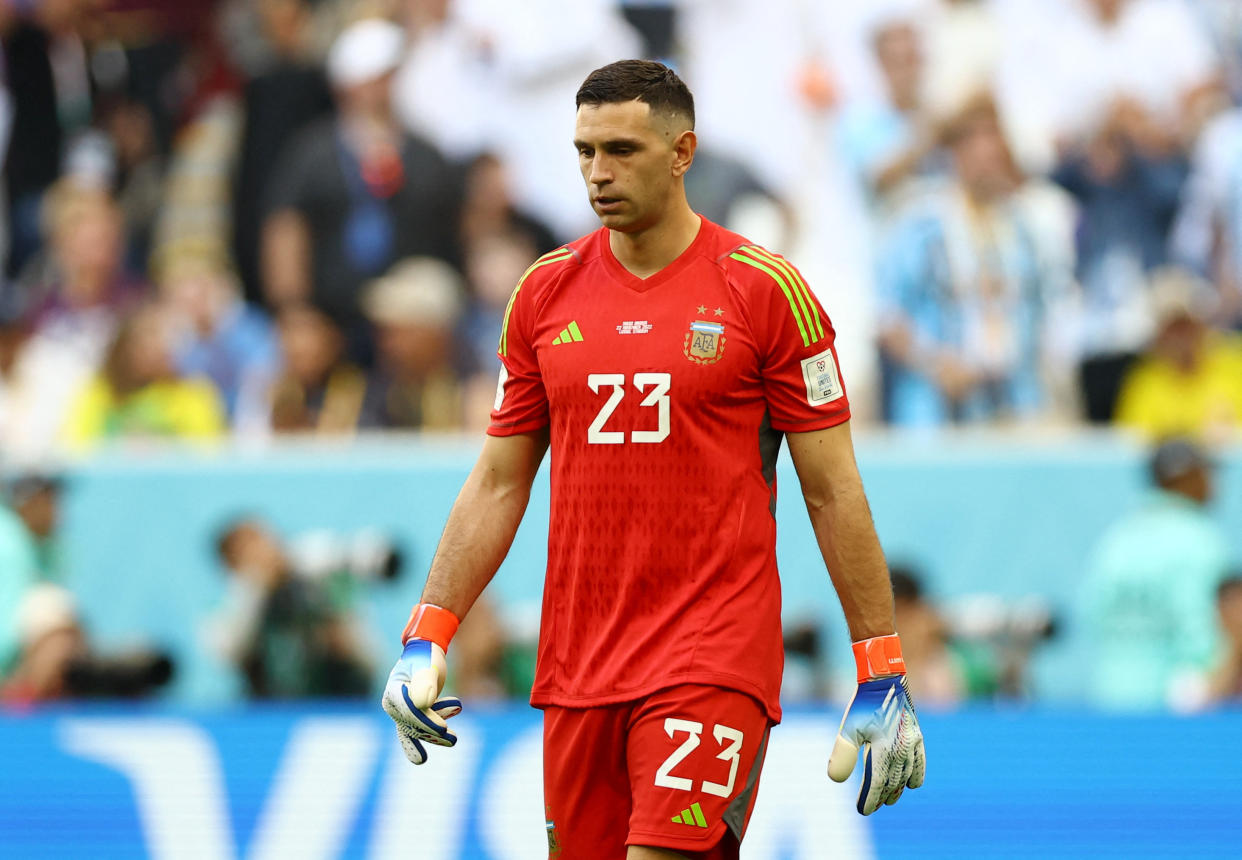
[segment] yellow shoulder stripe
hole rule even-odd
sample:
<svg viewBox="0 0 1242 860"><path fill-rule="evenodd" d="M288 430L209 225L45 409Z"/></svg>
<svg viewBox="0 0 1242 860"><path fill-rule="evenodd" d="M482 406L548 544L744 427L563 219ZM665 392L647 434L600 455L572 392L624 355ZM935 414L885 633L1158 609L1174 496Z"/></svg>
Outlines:
<svg viewBox="0 0 1242 860"><path fill-rule="evenodd" d="M809 289L795 268L779 257L756 246L745 246L730 254L731 258L760 270L772 277L784 294L803 340L804 347L824 339L823 323L816 304L811 297Z"/></svg>
<svg viewBox="0 0 1242 860"><path fill-rule="evenodd" d="M782 257L758 246L750 246L747 250L770 263L788 276L805 309L809 309L808 328L814 330L812 341L818 341L824 337L823 323L819 310L818 305L814 300L810 289L797 269Z"/></svg>
<svg viewBox="0 0 1242 860"><path fill-rule="evenodd" d="M519 280L507 304L503 319L498 349L498 353L502 356L507 356L507 334L510 316L518 293L526 280L535 270L543 266L569 259L575 254L569 247L562 247L538 258L525 272Z"/></svg>

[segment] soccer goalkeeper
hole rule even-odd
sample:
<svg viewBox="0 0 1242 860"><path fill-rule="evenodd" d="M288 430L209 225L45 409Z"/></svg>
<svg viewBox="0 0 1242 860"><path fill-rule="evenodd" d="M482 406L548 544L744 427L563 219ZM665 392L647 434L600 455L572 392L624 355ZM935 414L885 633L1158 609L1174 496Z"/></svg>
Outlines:
<svg viewBox="0 0 1242 860"><path fill-rule="evenodd" d="M451 746L457 741L447 723L462 704L440 694L445 682L445 655L457 625L499 567L524 513L532 481L547 450L552 452L548 557L533 705L544 710L544 780L550 849L561 859L736 858L753 804L769 731L780 719L779 691L783 662L775 536L775 462L782 438L789 446L815 533L853 637L859 687L842 721L827 772L838 782L849 778L861 750L864 772L857 810L867 815L924 781L924 742L908 695L888 576L854 459L846 392L839 372L831 322L797 270L783 258L698 216L686 201L683 181L696 149L692 94L672 71L657 63L627 60L593 71L578 91L574 144L589 198L603 228L538 259L518 283L505 315L498 350L503 367L486 443L451 512L421 599L403 633L404 648L382 700L411 762L423 763L430 745Z"/></svg>

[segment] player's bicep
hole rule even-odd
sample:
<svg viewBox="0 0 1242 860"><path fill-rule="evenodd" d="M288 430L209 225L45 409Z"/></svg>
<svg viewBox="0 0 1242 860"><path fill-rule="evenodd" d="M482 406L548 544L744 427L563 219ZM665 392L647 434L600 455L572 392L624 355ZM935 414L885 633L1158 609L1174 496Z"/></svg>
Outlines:
<svg viewBox="0 0 1242 860"><path fill-rule="evenodd" d="M476 477L485 485L501 490L528 490L533 482L549 444L548 428L544 427L531 431L502 436L488 435L474 469Z"/></svg>
<svg viewBox="0 0 1242 860"><path fill-rule="evenodd" d="M841 486L859 482L850 426L850 421L846 421L827 428L803 432L790 432L786 434L787 445L805 496L809 504L825 503Z"/></svg>

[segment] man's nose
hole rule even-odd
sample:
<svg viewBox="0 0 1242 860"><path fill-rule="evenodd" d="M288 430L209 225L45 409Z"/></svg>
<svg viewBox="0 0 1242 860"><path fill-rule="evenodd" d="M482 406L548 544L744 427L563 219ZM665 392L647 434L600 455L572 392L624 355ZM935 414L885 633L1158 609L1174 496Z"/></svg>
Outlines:
<svg viewBox="0 0 1242 860"><path fill-rule="evenodd" d="M591 162L591 166L588 177L588 181L596 185L604 185L611 181L613 177L610 167L605 159L597 155Z"/></svg>

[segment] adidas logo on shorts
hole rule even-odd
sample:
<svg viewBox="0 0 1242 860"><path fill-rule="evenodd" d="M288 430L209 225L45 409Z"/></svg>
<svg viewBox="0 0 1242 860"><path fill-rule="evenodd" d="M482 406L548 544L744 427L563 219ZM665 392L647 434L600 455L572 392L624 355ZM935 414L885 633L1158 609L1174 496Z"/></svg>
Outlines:
<svg viewBox="0 0 1242 860"><path fill-rule="evenodd" d="M677 823L704 828L708 826L699 803L695 802L688 808L684 810L678 815L673 816L670 821Z"/></svg>

